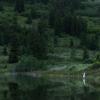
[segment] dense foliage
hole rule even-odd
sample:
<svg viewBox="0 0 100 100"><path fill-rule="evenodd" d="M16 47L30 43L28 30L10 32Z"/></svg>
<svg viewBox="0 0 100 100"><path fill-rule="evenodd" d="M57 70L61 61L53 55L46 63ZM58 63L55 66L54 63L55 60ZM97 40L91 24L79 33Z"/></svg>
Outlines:
<svg viewBox="0 0 100 100"><path fill-rule="evenodd" d="M72 49L77 47L81 49L86 48L84 52L83 59L87 58L88 54L87 49L94 50L99 50L99 40L98 31L100 30L96 29L96 28L92 30L92 23L95 21L91 21L92 19L87 16L82 14L82 11L86 9L87 6L86 3L89 3L83 0L1 0L0 3L0 45L4 47L4 51L3 53L9 56L8 59L8 63L15 63L19 62L22 55L31 55L37 59L39 60L43 60L48 58L48 54L50 53L50 48L51 48L53 52L54 46L57 46L59 37L68 36L76 37L80 40L80 44L79 45L75 47L73 39L71 40L69 44ZM94 35L93 31L94 32L96 33ZM98 10L99 12L99 7Z"/></svg>

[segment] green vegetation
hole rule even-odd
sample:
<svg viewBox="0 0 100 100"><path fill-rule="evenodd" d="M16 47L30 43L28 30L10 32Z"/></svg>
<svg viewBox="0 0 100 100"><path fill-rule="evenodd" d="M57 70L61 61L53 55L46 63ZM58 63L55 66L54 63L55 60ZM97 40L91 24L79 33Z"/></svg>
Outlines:
<svg viewBox="0 0 100 100"><path fill-rule="evenodd" d="M35 58L32 56L27 57L29 56L26 57L25 55L24 57L22 57L20 61L16 66L16 67L15 71L20 72L29 72L40 69L43 70L47 69L45 67L45 65L43 61L39 61ZM27 68L27 66L28 66L28 67Z"/></svg>
<svg viewBox="0 0 100 100"><path fill-rule="evenodd" d="M99 70L100 72L100 0L0 0L0 76L0 89L2 93L0 93L0 100L56 100L56 98L60 100L65 100L65 96L70 100L82 100L86 99L86 100L91 99L91 94L96 98L100 97L96 95L90 90L86 87L84 82L76 81L72 82L69 78L69 75L73 80L73 78L77 79L77 78L82 80L82 76L85 71L88 82L88 76L90 79L93 75L94 80L100 83ZM66 77L68 79L66 82ZM86 97L88 94L88 99ZM94 88L91 85L90 87Z"/></svg>
<svg viewBox="0 0 100 100"><path fill-rule="evenodd" d="M16 1L11 0L5 1L7 0L1 0L0 3L0 71L6 72L10 72L14 71L17 72L21 72L40 71L45 70L49 71L50 70L56 71L60 70L60 71L68 73L69 72L77 72L85 70L91 68L88 66L95 64L97 59L98 59L100 58L96 55L99 55L100 45L100 40L99 42L100 36L100 17L99 13L100 7L100 2L95 1L75 0L20 0L14 0ZM97 61L100 62L99 60Z"/></svg>

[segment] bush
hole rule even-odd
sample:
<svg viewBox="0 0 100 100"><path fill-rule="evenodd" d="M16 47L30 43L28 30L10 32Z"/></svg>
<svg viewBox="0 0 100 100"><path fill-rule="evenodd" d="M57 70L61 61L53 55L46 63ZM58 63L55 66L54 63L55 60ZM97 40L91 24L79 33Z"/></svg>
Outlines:
<svg viewBox="0 0 100 100"><path fill-rule="evenodd" d="M100 62L96 62L92 65L92 69L99 69L100 67Z"/></svg>
<svg viewBox="0 0 100 100"><path fill-rule="evenodd" d="M35 70L41 70L45 69L45 63L42 61L37 60L35 57L30 56L26 57L28 56L23 56L17 65L15 69L16 72L29 72Z"/></svg>

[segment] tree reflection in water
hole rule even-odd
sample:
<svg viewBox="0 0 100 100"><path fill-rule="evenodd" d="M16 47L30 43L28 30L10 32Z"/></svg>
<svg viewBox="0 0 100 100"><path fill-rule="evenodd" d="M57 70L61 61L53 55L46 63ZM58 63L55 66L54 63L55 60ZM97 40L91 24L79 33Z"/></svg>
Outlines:
<svg viewBox="0 0 100 100"><path fill-rule="evenodd" d="M100 93L96 87L95 89L95 86L86 83L86 85L84 85L82 80L76 80L64 79L60 80L62 79L55 80L57 79L51 80L53 79L39 78L35 78L27 76L18 76L15 81L8 82L8 90L4 90L2 93L3 93L3 98L1 99L0 100L100 100L100 95L99 95ZM1 91L0 94L1 95Z"/></svg>

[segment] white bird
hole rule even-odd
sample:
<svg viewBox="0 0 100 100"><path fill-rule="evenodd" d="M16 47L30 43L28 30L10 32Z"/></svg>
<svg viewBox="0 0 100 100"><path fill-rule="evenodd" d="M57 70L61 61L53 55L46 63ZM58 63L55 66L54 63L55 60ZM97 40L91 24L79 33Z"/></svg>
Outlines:
<svg viewBox="0 0 100 100"><path fill-rule="evenodd" d="M86 75L85 71L83 74L83 79L85 79Z"/></svg>
<svg viewBox="0 0 100 100"><path fill-rule="evenodd" d="M83 76L83 83L85 87L86 84L86 73L84 71Z"/></svg>

